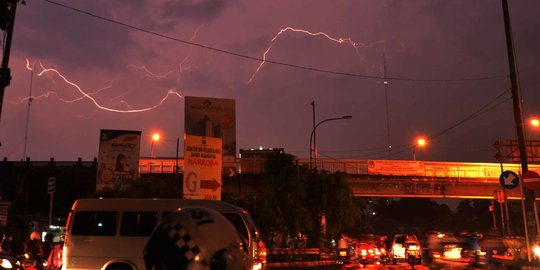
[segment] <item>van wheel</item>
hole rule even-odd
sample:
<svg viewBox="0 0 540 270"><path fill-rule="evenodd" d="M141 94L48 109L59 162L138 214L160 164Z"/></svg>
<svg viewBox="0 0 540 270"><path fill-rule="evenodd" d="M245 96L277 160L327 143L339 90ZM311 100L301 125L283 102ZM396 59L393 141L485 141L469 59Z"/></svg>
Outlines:
<svg viewBox="0 0 540 270"><path fill-rule="evenodd" d="M123 263L114 263L116 264L112 264L105 269L107 270L133 270L133 269L130 265Z"/></svg>

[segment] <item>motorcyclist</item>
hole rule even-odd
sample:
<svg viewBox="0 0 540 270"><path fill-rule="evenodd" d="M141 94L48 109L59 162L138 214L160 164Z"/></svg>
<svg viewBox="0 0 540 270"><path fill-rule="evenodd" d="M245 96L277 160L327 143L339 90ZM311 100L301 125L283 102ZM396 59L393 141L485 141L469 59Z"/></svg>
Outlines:
<svg viewBox="0 0 540 270"><path fill-rule="evenodd" d="M9 254L11 254L13 253L13 249L12 236L8 234L5 234L2 239L0 246L0 248L1 252Z"/></svg>
<svg viewBox="0 0 540 270"><path fill-rule="evenodd" d="M251 269L252 264L246 250L247 246L232 224L222 215L216 211L205 207L184 207L168 215L156 228L148 241L144 251L144 259L147 270L170 270L197 269L216 270L220 269L235 270L246 270Z"/></svg>
<svg viewBox="0 0 540 270"><path fill-rule="evenodd" d="M42 243L40 235L38 232L31 232L29 240L26 241L24 245L24 252L25 256L27 255L29 260L32 261L33 265L38 269L42 268L43 257L44 255Z"/></svg>
<svg viewBox="0 0 540 270"><path fill-rule="evenodd" d="M53 233L50 232L45 235L44 240L42 244L42 248L44 257L42 258L48 258L50 253L53 248L53 241L54 237Z"/></svg>
<svg viewBox="0 0 540 270"><path fill-rule="evenodd" d="M383 264L386 264L390 258L389 259L388 251L386 243L388 238L386 235L381 235L383 236L378 237L377 242L377 247L379 250L381 254L381 260Z"/></svg>

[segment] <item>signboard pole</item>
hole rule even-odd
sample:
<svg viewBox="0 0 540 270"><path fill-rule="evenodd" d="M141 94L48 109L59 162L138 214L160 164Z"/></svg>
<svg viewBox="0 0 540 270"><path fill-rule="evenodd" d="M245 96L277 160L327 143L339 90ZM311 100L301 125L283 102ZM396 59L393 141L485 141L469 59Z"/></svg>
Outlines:
<svg viewBox="0 0 540 270"><path fill-rule="evenodd" d="M523 183L522 182L524 181L520 181L519 186L520 186L521 196L522 211L523 219L525 234L526 241L527 251L530 251L529 234L528 224L527 219L528 221L526 207L525 205L526 201L524 193ZM528 262L531 262L531 252L527 252L528 260Z"/></svg>
<svg viewBox="0 0 540 270"><path fill-rule="evenodd" d="M491 201L491 205L489 207L490 212L492 212L493 226L493 232L496 234L498 234L498 228L496 214L495 207L495 203L496 199L494 199Z"/></svg>
<svg viewBox="0 0 540 270"><path fill-rule="evenodd" d="M506 230L505 217L503 208L503 204L506 202L500 202L499 205L501 217L501 234L502 236L506 236ZM504 188L502 192L504 194ZM504 195L503 196L504 199Z"/></svg>
<svg viewBox="0 0 540 270"><path fill-rule="evenodd" d="M540 226L537 225L540 224L539 221L538 211L536 201L533 202L533 207L535 215L535 219L537 226L536 225L537 232L537 236L540 235Z"/></svg>
<svg viewBox="0 0 540 270"><path fill-rule="evenodd" d="M52 214L53 204L53 200L54 192L51 192L50 195L49 216L48 218L49 230L52 224Z"/></svg>
<svg viewBox="0 0 540 270"><path fill-rule="evenodd" d="M56 189L56 179L55 177L52 177L48 178L48 192L50 195L49 215L49 229L52 224L52 218L53 200L53 194L55 193Z"/></svg>
<svg viewBox="0 0 540 270"><path fill-rule="evenodd" d="M507 190L503 188L504 196L505 217L506 223L506 235L508 236L512 235L511 230L510 223L510 219L508 205L508 199L506 191Z"/></svg>
<svg viewBox="0 0 540 270"><path fill-rule="evenodd" d="M507 0L502 0L503 15L505 31L507 54L509 65L511 88L513 104L514 117L519 148L521 166L522 168L522 174L528 171L527 153L525 143L524 125L522 117L522 103L517 76L516 60L514 54L514 47L512 37L512 32L510 22L510 14ZM525 212L534 219L533 206L535 203L535 194L533 191L529 190L524 191L522 187L522 195L525 199L526 206L523 204ZM531 251L530 246L535 245L536 236L536 232L538 225L535 220L532 220L531 224L526 223L524 226L530 228L529 232L531 237L527 239L527 248L528 261L531 262Z"/></svg>

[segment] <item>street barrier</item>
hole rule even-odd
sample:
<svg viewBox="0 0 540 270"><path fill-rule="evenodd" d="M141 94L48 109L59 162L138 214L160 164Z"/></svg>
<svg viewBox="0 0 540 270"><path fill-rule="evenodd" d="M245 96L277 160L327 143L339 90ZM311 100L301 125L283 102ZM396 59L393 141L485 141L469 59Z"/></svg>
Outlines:
<svg viewBox="0 0 540 270"><path fill-rule="evenodd" d="M267 259L268 263L294 262L318 261L321 259L320 256L321 253L319 248L269 248L267 251Z"/></svg>
<svg viewBox="0 0 540 270"><path fill-rule="evenodd" d="M319 248L269 248L267 251L267 262L266 267L269 269L275 268L298 267L306 267L325 266L332 265L336 264L336 260L331 259L332 256L321 252Z"/></svg>

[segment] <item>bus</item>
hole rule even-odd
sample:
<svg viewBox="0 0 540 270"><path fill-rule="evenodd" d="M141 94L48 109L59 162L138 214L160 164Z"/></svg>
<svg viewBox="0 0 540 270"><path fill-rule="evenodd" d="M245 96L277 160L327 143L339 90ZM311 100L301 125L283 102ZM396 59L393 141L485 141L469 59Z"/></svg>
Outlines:
<svg viewBox="0 0 540 270"><path fill-rule="evenodd" d="M266 261L266 252L264 244L260 239L260 234L250 215L246 210L222 201L212 200L155 199L154 199L94 199L80 199L75 201L71 209L67 222L64 241L62 270L89 269L112 270L145 270L143 251L149 237L162 218L181 207L194 206L208 207L217 211L224 215L234 226L247 243L249 254L253 261L253 270L262 269Z"/></svg>

